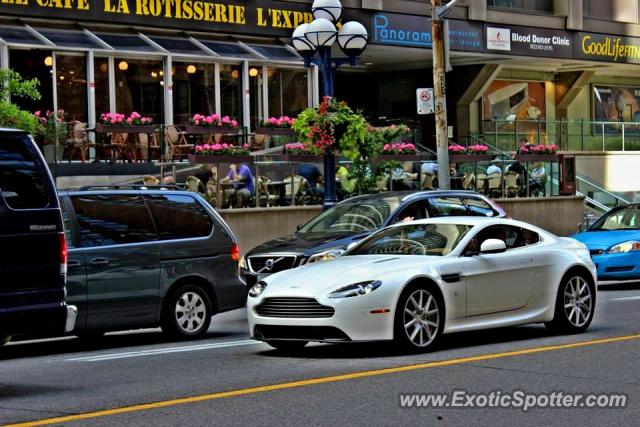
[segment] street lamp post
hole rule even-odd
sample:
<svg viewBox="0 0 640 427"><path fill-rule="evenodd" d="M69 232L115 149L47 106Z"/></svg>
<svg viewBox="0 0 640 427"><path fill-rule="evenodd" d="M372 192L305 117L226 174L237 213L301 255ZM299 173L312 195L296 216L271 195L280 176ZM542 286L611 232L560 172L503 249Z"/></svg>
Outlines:
<svg viewBox="0 0 640 427"><path fill-rule="evenodd" d="M338 31L336 26L342 14L342 6L339 0L314 0L312 7L312 12L315 19L311 22L302 24L295 29L292 36L292 43L295 49L303 56L305 67L310 67L312 63L318 67L322 80L322 97L333 97L334 88L333 81L336 69L347 62L354 67L357 63L357 56L365 49L368 39L367 31L363 25L355 21L345 22ZM323 208L327 209L337 203L335 175L335 155L332 151L324 155L324 195ZM347 58L332 58L331 47L337 41Z"/></svg>

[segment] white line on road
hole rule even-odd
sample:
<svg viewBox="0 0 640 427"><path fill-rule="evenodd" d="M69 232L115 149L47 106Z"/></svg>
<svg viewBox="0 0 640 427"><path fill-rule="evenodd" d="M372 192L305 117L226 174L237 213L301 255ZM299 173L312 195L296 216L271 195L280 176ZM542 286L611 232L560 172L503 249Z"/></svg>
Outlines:
<svg viewBox="0 0 640 427"><path fill-rule="evenodd" d="M132 352L116 353L67 359L69 361L92 362L113 360L127 358L158 355L204 350L242 346L260 344L260 342L252 340L242 340L240 341L231 341L215 343L188 346L164 348L138 351Z"/></svg>
<svg viewBox="0 0 640 427"><path fill-rule="evenodd" d="M640 300L640 296L633 296L631 297L627 297L611 299L610 301L627 301Z"/></svg>

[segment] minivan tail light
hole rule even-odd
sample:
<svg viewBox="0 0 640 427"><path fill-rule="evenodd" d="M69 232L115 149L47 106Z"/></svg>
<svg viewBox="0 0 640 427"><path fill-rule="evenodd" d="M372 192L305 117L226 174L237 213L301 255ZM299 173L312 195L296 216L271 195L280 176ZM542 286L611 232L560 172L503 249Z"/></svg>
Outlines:
<svg viewBox="0 0 640 427"><path fill-rule="evenodd" d="M240 249L238 244L233 244L231 248L230 254L232 261L237 262L240 260Z"/></svg>
<svg viewBox="0 0 640 427"><path fill-rule="evenodd" d="M60 274L66 275L67 273L68 250L68 248L65 233L59 233L60 260Z"/></svg>

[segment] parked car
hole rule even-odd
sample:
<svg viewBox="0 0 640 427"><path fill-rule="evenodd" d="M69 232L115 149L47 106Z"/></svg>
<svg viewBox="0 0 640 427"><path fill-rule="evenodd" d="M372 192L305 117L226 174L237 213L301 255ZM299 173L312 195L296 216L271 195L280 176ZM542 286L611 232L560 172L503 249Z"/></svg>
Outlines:
<svg viewBox="0 0 640 427"><path fill-rule="evenodd" d="M310 341L332 342L394 340L398 346L411 350L426 350L436 343L441 334L542 322L552 329L572 333L585 332L593 318L596 299L596 270L585 245L572 239L558 237L531 225L510 219L488 219L455 217L430 219L393 225L371 235L331 262L310 264L271 275L250 288L247 310L251 337L281 349L300 348Z"/></svg>
<svg viewBox="0 0 640 427"><path fill-rule="evenodd" d="M80 191L61 191L60 196L69 245L68 278L68 299L78 306L77 334L88 336L100 335L106 331L161 326L163 331L176 337L195 338L205 334L210 324L211 315L245 306L246 288L238 273L239 248L235 236L223 220L201 196L193 192L162 190L85 189Z"/></svg>
<svg viewBox="0 0 640 427"><path fill-rule="evenodd" d="M65 289L67 262L67 250L60 209L53 180L42 156L32 139L26 132L9 129L0 129L0 245L2 252L0 259L0 344L6 342L13 334L59 334L73 330L76 317L76 307L65 304Z"/></svg>
<svg viewBox="0 0 640 427"><path fill-rule="evenodd" d="M405 219L420 219L444 216L461 216L506 217L506 212L497 204L481 194L469 191L453 191L437 190L419 192L401 191L359 196L348 199L321 213L303 225L292 235L269 241L249 251L240 262L242 274L249 287L270 274L320 260L330 259L344 252L349 245L360 240L381 228Z"/></svg>
<svg viewBox="0 0 640 427"><path fill-rule="evenodd" d="M592 258L598 269L598 279L610 281L625 280L640 280L640 203L632 203L619 206L611 210L600 218L587 230L572 236L583 243L589 248Z"/></svg>

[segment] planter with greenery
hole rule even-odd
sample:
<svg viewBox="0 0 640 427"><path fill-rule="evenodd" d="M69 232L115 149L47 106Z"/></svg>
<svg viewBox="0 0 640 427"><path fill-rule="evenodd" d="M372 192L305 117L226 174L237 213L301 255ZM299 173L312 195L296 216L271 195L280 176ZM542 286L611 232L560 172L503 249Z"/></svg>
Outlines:
<svg viewBox="0 0 640 427"><path fill-rule="evenodd" d="M37 100L41 98L38 88L39 82L36 78L28 80L23 79L20 74L10 69L0 69L0 127L14 128L24 130L36 136L39 126L39 122L35 115L28 111L21 109L10 101L14 97L19 97Z"/></svg>

